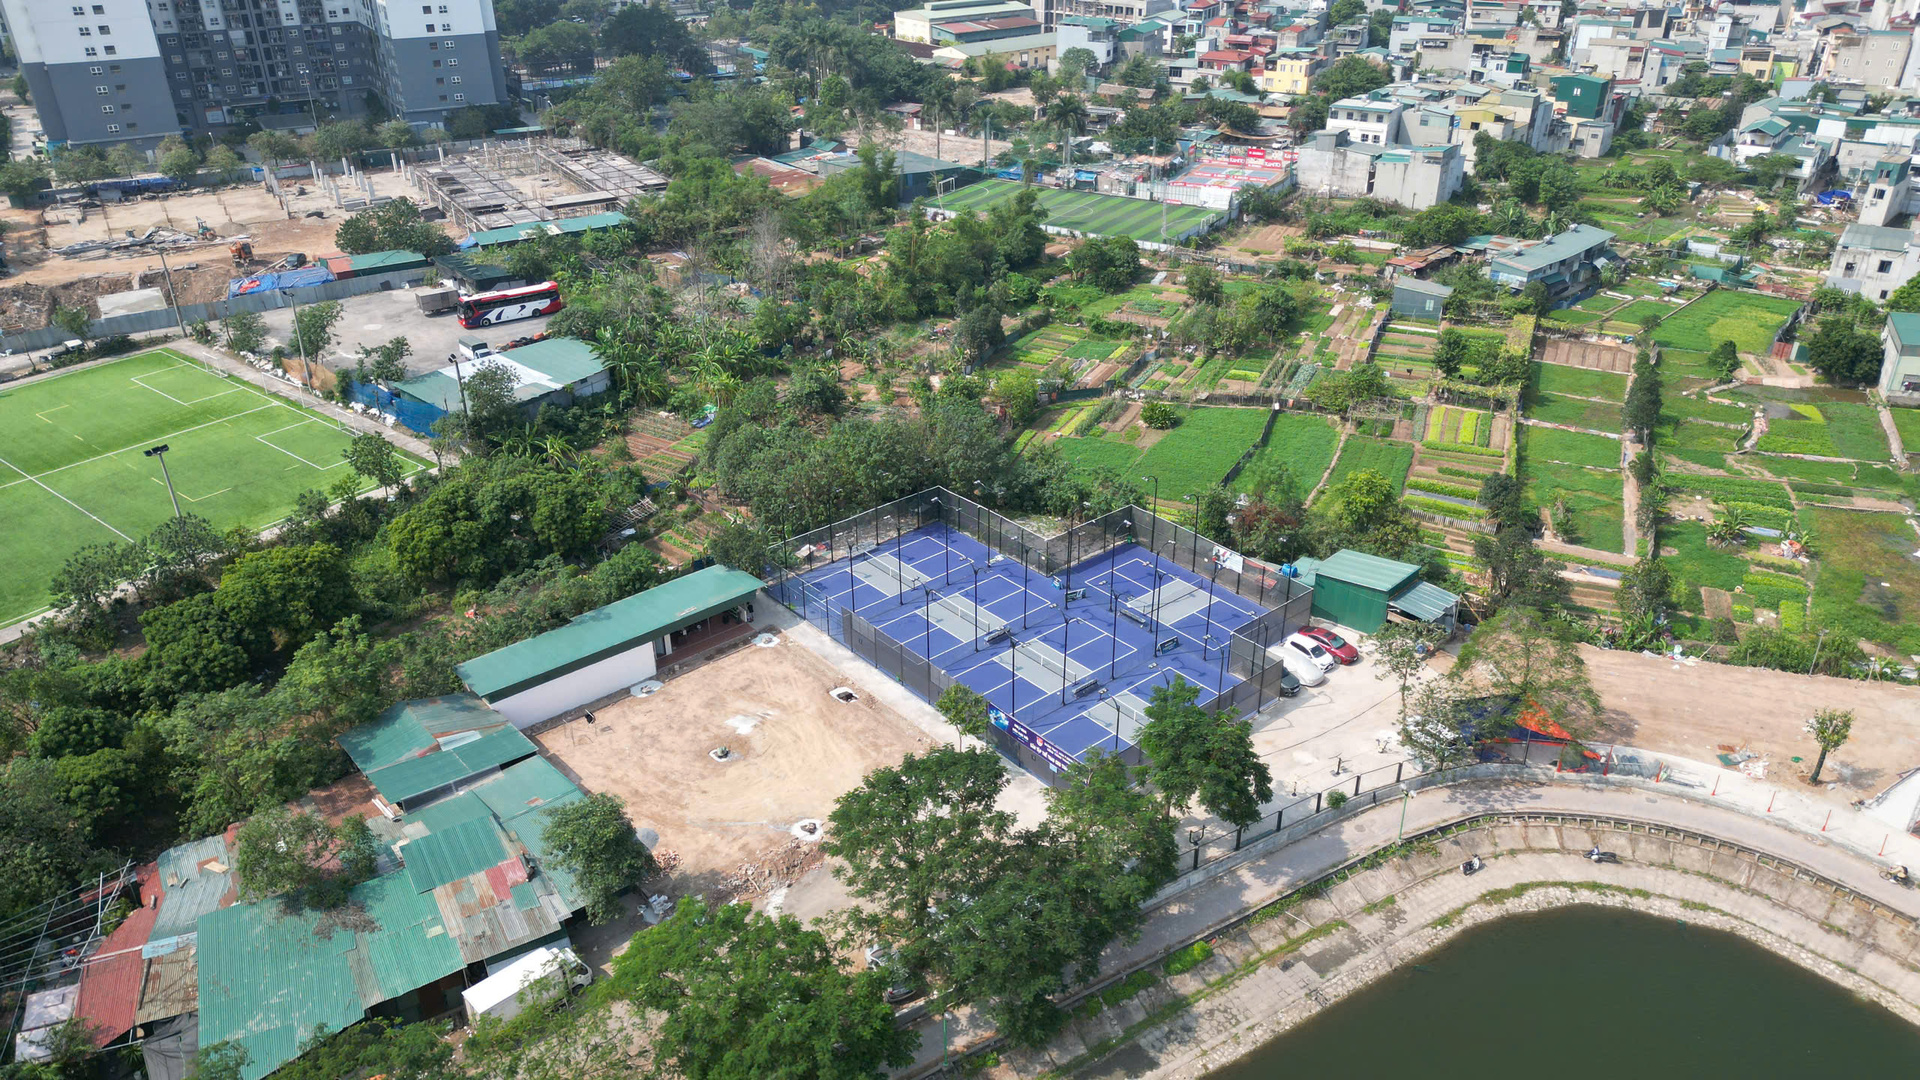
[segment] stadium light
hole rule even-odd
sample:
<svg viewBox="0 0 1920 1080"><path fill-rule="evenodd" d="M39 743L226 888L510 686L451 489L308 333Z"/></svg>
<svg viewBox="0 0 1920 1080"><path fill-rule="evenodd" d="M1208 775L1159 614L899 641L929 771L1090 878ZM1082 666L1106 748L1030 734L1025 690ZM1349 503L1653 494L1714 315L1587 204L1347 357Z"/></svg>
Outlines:
<svg viewBox="0 0 1920 1080"><path fill-rule="evenodd" d="M143 452L145 456L158 459L176 518L182 517L177 497L170 479L170 475L165 464L164 455L171 448L166 443L148 449Z"/></svg>

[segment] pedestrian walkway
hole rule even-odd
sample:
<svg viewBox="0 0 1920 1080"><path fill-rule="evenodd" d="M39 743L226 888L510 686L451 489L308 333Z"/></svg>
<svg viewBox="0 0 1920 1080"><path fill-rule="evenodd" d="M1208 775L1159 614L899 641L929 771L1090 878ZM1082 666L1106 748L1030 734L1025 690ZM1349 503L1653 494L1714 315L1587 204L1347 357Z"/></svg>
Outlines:
<svg viewBox="0 0 1920 1080"><path fill-rule="evenodd" d="M1825 808L1796 793L1725 770L1663 756L1645 755L1664 764L1659 782L1527 770L1524 779L1480 781L1427 789L1335 820L1294 843L1260 853L1175 893L1151 913L1136 943L1110 948L1100 964L1103 973L1127 972L1212 933L1245 914L1399 839L1491 811L1606 815L1649 820L1719 838L1794 862L1900 911L1920 917L1920 898L1877 876L1878 845L1885 844L1885 862L1920 867L1920 841L1857 814L1827 820ZM972 1010L957 1010L943 1025L940 1017L926 1017L914 1024L922 1039L914 1064L894 1075L914 1077L940 1064L944 1048L958 1049L991 1039L990 1027Z"/></svg>

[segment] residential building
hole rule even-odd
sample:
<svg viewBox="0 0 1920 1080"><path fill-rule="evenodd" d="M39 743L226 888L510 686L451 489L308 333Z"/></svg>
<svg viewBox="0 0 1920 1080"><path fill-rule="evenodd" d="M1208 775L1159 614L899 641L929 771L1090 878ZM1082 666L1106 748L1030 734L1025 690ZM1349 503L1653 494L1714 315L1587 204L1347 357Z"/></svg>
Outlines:
<svg viewBox="0 0 1920 1080"><path fill-rule="evenodd" d="M1094 16L1067 16L1060 19L1054 27L1056 42L1056 59L1070 49L1083 48L1093 53L1100 67L1104 68L1112 63L1121 50L1119 35L1126 25L1114 19Z"/></svg>
<svg viewBox="0 0 1920 1080"><path fill-rule="evenodd" d="M1889 314L1881 335L1884 349L1882 369L1878 386L1890 403L1911 407L1920 405L1920 314L1895 312ZM1920 448L1907 448L1909 453L1920 452Z"/></svg>
<svg viewBox="0 0 1920 1080"><path fill-rule="evenodd" d="M552 338L489 355L488 362L508 369L515 379L512 395L530 417L544 404L563 405L604 392L610 384L609 372L590 344L571 338ZM451 365L394 385L394 394L404 399L425 403L448 413L464 411L464 395L461 381L466 374Z"/></svg>
<svg viewBox="0 0 1920 1080"><path fill-rule="evenodd" d="M1464 177L1464 162L1460 147L1451 143L1434 146L1390 146L1356 143L1350 130L1323 130L1312 134L1298 149L1297 181L1304 192L1325 197L1370 197L1418 211L1449 200L1459 189Z"/></svg>
<svg viewBox="0 0 1920 1080"><path fill-rule="evenodd" d="M1536 282L1544 284L1555 303L1578 299L1597 287L1601 271L1617 258L1610 247L1615 234L1590 226L1576 224L1559 234L1546 239L1513 246L1491 257L1488 266L1489 278L1517 292Z"/></svg>
<svg viewBox="0 0 1920 1080"><path fill-rule="evenodd" d="M1320 50L1308 47L1278 49L1267 57L1265 71L1260 80L1260 87L1273 95L1303 95L1310 91L1312 79L1325 67L1324 55Z"/></svg>
<svg viewBox="0 0 1920 1080"><path fill-rule="evenodd" d="M893 12L893 37L899 41L929 44L933 41L931 27L935 21L964 18L987 19L1006 17L1037 17L1032 4L1008 2L1004 0L930 0L918 8Z"/></svg>
<svg viewBox="0 0 1920 1080"><path fill-rule="evenodd" d="M1042 30L1041 21L1029 14L997 16L990 18L959 18L937 19L930 24L931 43L935 46L933 57L949 57L962 60L991 53L1004 58L1011 65L1025 69L1045 69L1056 55L1056 34Z"/></svg>
<svg viewBox="0 0 1920 1080"><path fill-rule="evenodd" d="M1343 98L1329 106L1326 131L1350 133L1352 143L1377 146L1396 145L1403 141L1402 115L1407 108L1399 101L1377 96Z"/></svg>
<svg viewBox="0 0 1920 1080"><path fill-rule="evenodd" d="M1825 284L1878 301L1884 301L1892 292L1920 272L1920 245L1908 230L1855 223L1847 226L1837 243Z"/></svg>
<svg viewBox="0 0 1920 1080"><path fill-rule="evenodd" d="M1911 212L1916 204L1911 165L1912 149L1903 147L1891 148L1865 142L1842 142L1838 159L1838 176L1854 194L1853 202L1861 224L1884 226Z"/></svg>
<svg viewBox="0 0 1920 1080"><path fill-rule="evenodd" d="M1562 75L1551 79L1554 100L1562 105L1565 116L1597 121L1606 117L1611 113L1612 85L1609 78L1589 75Z"/></svg>
<svg viewBox="0 0 1920 1080"><path fill-rule="evenodd" d="M281 128L311 127L316 117L365 115L371 100L414 125L437 125L458 108L505 103L508 94L491 0L435 0L415 15L402 0L342 0L338 7L282 2L272 7L107 0L70 4L33 0L0 0L32 97L51 146L123 142L150 145L171 133L214 134L241 123Z"/></svg>
<svg viewBox="0 0 1920 1080"><path fill-rule="evenodd" d="M1453 291L1450 287L1403 274L1395 280L1390 309L1394 316L1432 320L1438 322L1442 317L1445 303Z"/></svg>
<svg viewBox="0 0 1920 1080"><path fill-rule="evenodd" d="M1394 58L1409 58L1415 53L1424 50L1445 49L1447 40L1461 33L1459 20L1434 13L1430 14L1397 15L1393 18L1387 49Z"/></svg>
<svg viewBox="0 0 1920 1080"><path fill-rule="evenodd" d="M1914 36L1912 29L1902 30L1868 30L1834 34L1828 41L1825 61L1820 71L1829 81L1878 90L1897 88L1905 71Z"/></svg>
<svg viewBox="0 0 1920 1080"><path fill-rule="evenodd" d="M1076 15L1109 18L1128 24L1137 23L1144 19L1165 12L1177 17L1182 7L1173 0L1039 0L1038 15L1045 29L1052 30L1063 17Z"/></svg>

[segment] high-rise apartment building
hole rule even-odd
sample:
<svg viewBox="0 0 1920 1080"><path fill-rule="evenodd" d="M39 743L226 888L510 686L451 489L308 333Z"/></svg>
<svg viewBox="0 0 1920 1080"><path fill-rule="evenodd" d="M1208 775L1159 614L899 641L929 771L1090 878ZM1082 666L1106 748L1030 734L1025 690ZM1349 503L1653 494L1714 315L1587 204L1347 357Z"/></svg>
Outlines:
<svg viewBox="0 0 1920 1080"><path fill-rule="evenodd" d="M82 0L0 0L1 8L49 143L155 142L169 134L213 132L251 120L269 128L302 126L334 117L360 116L379 106L416 125L439 123L452 110L504 102L508 97L491 0Z"/></svg>

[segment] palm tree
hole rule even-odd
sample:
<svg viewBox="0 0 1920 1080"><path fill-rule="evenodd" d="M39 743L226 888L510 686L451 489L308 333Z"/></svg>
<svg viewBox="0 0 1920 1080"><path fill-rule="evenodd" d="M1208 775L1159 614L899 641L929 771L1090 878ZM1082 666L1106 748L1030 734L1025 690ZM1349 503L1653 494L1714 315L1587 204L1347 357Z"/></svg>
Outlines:
<svg viewBox="0 0 1920 1080"><path fill-rule="evenodd" d="M1686 201L1684 194L1677 186L1669 184L1653 189L1642 198L1642 205L1657 214L1664 216L1677 210Z"/></svg>
<svg viewBox="0 0 1920 1080"><path fill-rule="evenodd" d="M1710 524L1707 531L1709 541L1719 546L1727 547L1744 546L1747 541L1746 527L1751 523L1747 513L1738 506L1723 504L1715 521Z"/></svg>
<svg viewBox="0 0 1920 1080"><path fill-rule="evenodd" d="M1077 95L1063 94L1048 105L1046 111L1048 120L1062 132L1066 164L1071 165L1072 136L1084 132L1090 115L1084 101Z"/></svg>

